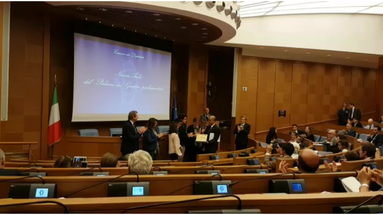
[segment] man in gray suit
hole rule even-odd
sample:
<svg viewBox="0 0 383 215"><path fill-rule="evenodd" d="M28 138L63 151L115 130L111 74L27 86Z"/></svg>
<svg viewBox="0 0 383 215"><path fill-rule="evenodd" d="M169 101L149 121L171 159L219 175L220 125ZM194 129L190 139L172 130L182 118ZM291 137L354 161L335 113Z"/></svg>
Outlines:
<svg viewBox="0 0 383 215"><path fill-rule="evenodd" d="M320 143L323 144L325 151L330 151L334 153L337 153L339 151L338 146L338 142L336 136L336 131L334 130L329 130L327 136L326 140Z"/></svg>
<svg viewBox="0 0 383 215"><path fill-rule="evenodd" d="M205 112L204 113L200 118L201 118L201 122L205 122L209 121L210 113L209 115L210 111L209 108L205 108Z"/></svg>

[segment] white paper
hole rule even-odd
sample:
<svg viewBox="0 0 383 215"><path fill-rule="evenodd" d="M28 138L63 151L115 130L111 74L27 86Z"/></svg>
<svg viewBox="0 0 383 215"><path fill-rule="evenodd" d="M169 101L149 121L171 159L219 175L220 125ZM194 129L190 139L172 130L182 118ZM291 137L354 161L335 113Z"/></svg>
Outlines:
<svg viewBox="0 0 383 215"><path fill-rule="evenodd" d="M209 141L213 140L214 138L214 133L210 133L209 136Z"/></svg>
<svg viewBox="0 0 383 215"><path fill-rule="evenodd" d="M345 178L341 180L343 185L347 192L359 192L360 185L361 185L359 181L354 177L349 177Z"/></svg>

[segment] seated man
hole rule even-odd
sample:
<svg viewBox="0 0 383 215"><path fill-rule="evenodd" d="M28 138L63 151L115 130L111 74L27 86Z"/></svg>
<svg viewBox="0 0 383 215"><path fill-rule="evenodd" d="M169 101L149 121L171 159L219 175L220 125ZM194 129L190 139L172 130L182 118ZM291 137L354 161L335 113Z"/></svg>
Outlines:
<svg viewBox="0 0 383 215"><path fill-rule="evenodd" d="M112 153L108 152L104 154L101 159L100 162L101 167L119 167L120 165L118 156Z"/></svg>
<svg viewBox="0 0 383 215"><path fill-rule="evenodd" d="M363 144L359 153L361 161L362 160L372 160L374 157L376 152L376 148L375 145L374 145L370 143L365 143L367 144Z"/></svg>
<svg viewBox="0 0 383 215"><path fill-rule="evenodd" d="M132 173L136 173L139 175L146 175L150 174L152 169L153 161L149 153L145 151L141 150L138 150L131 154L129 154L128 159L129 172Z"/></svg>
<svg viewBox="0 0 383 215"><path fill-rule="evenodd" d="M338 141L336 137L336 131L334 130L329 130L327 136L326 140L320 143L323 144L325 151L329 151L335 153L339 152L338 145Z"/></svg>
<svg viewBox="0 0 383 215"><path fill-rule="evenodd" d="M290 132L293 132L297 134L297 136L303 134L305 134L305 131L299 130L297 124L293 124L292 127L292 131Z"/></svg>
<svg viewBox="0 0 383 215"><path fill-rule="evenodd" d="M354 127L364 128L363 127L362 125L359 121L359 119L355 118L354 117L353 122Z"/></svg>
<svg viewBox="0 0 383 215"><path fill-rule="evenodd" d="M368 129L372 130L374 127L374 123L373 119L370 118L368 121L368 123L365 127L364 125L364 129Z"/></svg>
<svg viewBox="0 0 383 215"><path fill-rule="evenodd" d="M355 132L352 128L352 125L348 123L346 126L346 128L347 129L343 130L345 136L346 135L353 137L356 137L356 130Z"/></svg>
<svg viewBox="0 0 383 215"><path fill-rule="evenodd" d="M277 146L276 150L279 156L280 157L287 158L291 158L291 156L294 152L294 146L290 143L280 143L275 145L277 145ZM276 161L274 160L270 161L271 151L272 153L273 144L269 144L267 147L266 152L264 159L264 162L274 173L276 169Z"/></svg>
<svg viewBox="0 0 383 215"><path fill-rule="evenodd" d="M317 154L317 153L310 149L303 149L300 153L298 159L298 169L303 173L314 173L318 170L320 163L320 158ZM280 171L283 173L288 173L288 163L285 162L287 161L281 161L279 167Z"/></svg>
<svg viewBox="0 0 383 215"><path fill-rule="evenodd" d="M383 136L381 134L381 127L379 126L377 126L373 128L373 135L369 135L367 139L370 143L372 143L377 147L381 146L382 144L383 146Z"/></svg>

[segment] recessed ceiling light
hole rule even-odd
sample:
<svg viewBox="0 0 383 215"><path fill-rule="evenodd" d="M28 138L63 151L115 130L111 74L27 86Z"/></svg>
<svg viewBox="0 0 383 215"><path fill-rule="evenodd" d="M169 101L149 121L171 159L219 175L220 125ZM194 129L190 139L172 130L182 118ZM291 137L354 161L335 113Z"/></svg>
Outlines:
<svg viewBox="0 0 383 215"><path fill-rule="evenodd" d="M193 26L198 26L200 24L196 23L192 23Z"/></svg>
<svg viewBox="0 0 383 215"><path fill-rule="evenodd" d="M104 12L108 10L104 8L99 8L99 10Z"/></svg>
<svg viewBox="0 0 383 215"><path fill-rule="evenodd" d="M85 20L88 20L88 18L85 18Z"/></svg>
<svg viewBox="0 0 383 215"><path fill-rule="evenodd" d="M144 34L147 35L147 33Z"/></svg>
<svg viewBox="0 0 383 215"><path fill-rule="evenodd" d="M114 24L110 25L113 27L114 27Z"/></svg>
<svg viewBox="0 0 383 215"><path fill-rule="evenodd" d="M133 30L136 32L137 32L137 30Z"/></svg>
<svg viewBox="0 0 383 215"><path fill-rule="evenodd" d="M186 29L187 27L186 26L182 26L181 29Z"/></svg>
<svg viewBox="0 0 383 215"><path fill-rule="evenodd" d="M160 16L160 14L156 13L154 13L153 16Z"/></svg>
<svg viewBox="0 0 383 215"><path fill-rule="evenodd" d="M166 39L166 37L163 38Z"/></svg>
<svg viewBox="0 0 383 215"><path fill-rule="evenodd" d="M124 12L126 13L130 13L130 14L134 12L129 10L128 10Z"/></svg>
<svg viewBox="0 0 383 215"><path fill-rule="evenodd" d="M123 29L125 30L127 28L124 27Z"/></svg>
<svg viewBox="0 0 383 215"><path fill-rule="evenodd" d="M103 22L99 21L100 24Z"/></svg>
<svg viewBox="0 0 383 215"><path fill-rule="evenodd" d="M206 31L208 29L206 28L201 28L201 30Z"/></svg>
<svg viewBox="0 0 383 215"><path fill-rule="evenodd" d="M203 35L208 35L208 33L206 32L204 32Z"/></svg>
<svg viewBox="0 0 383 215"><path fill-rule="evenodd" d="M288 52L288 50L284 50L284 52Z"/></svg>
<svg viewBox="0 0 383 215"><path fill-rule="evenodd" d="M85 9L81 7L77 7L76 9L78 10L82 10L81 11Z"/></svg>
<svg viewBox="0 0 383 215"><path fill-rule="evenodd" d="M310 52L306 52L306 54L310 54Z"/></svg>
<svg viewBox="0 0 383 215"><path fill-rule="evenodd" d="M326 56L331 57L331 55L329 54Z"/></svg>
<svg viewBox="0 0 383 215"><path fill-rule="evenodd" d="M346 59L350 59L350 57L346 57Z"/></svg>
<svg viewBox="0 0 383 215"><path fill-rule="evenodd" d="M260 49L264 49L264 47L260 47Z"/></svg>
<svg viewBox="0 0 383 215"><path fill-rule="evenodd" d="M175 41L175 39L172 40Z"/></svg>
<svg viewBox="0 0 383 215"><path fill-rule="evenodd" d="M154 36L157 37L157 35Z"/></svg>
<svg viewBox="0 0 383 215"><path fill-rule="evenodd" d="M163 20L161 19L155 19L155 21L160 22Z"/></svg>
<svg viewBox="0 0 383 215"><path fill-rule="evenodd" d="M178 17L176 18L175 19L175 20L180 21L182 19Z"/></svg>

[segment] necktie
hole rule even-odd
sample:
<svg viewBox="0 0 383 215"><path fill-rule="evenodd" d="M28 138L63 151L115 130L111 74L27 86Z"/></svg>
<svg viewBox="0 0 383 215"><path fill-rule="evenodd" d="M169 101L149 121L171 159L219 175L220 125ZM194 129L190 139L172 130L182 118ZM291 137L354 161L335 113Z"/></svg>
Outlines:
<svg viewBox="0 0 383 215"><path fill-rule="evenodd" d="M138 133L137 128L133 122L133 126L134 128L136 133Z"/></svg>
<svg viewBox="0 0 383 215"><path fill-rule="evenodd" d="M351 119L355 118L353 116L354 112L354 108L353 107L351 115Z"/></svg>

